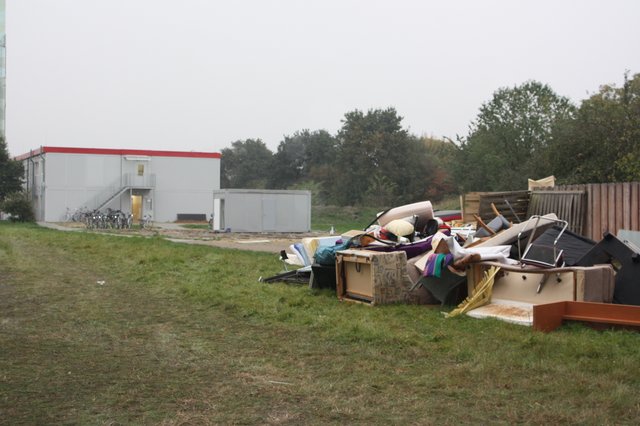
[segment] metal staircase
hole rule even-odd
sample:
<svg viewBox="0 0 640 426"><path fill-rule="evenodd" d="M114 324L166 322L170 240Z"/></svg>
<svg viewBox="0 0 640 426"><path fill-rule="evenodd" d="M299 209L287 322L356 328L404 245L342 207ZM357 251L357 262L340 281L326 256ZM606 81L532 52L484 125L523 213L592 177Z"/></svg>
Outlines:
<svg viewBox="0 0 640 426"><path fill-rule="evenodd" d="M101 210L111 202L128 190L137 189L151 189L155 188L156 177L155 174L151 174L143 176L139 176L129 173L123 175L92 198L87 204L88 206L97 210Z"/></svg>

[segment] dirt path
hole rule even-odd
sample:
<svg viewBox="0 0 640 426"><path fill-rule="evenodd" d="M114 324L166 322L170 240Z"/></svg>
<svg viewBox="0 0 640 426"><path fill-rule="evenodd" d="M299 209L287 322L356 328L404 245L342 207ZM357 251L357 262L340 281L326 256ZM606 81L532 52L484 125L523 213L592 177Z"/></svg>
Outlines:
<svg viewBox="0 0 640 426"><path fill-rule="evenodd" d="M278 253L282 250L286 250L291 245L306 237L315 237L325 235L320 233L215 233L205 229L189 229L175 223L159 223L149 230L87 230L82 224L74 223L49 223L39 222L40 226L63 231L74 231L104 233L126 236L152 236L159 235L170 241L179 243L212 246L235 249Z"/></svg>

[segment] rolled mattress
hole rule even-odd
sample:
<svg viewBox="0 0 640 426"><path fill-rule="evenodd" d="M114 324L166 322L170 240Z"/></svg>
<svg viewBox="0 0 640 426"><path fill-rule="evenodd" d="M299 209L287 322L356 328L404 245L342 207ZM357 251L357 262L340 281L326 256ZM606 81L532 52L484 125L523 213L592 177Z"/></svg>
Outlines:
<svg viewBox="0 0 640 426"><path fill-rule="evenodd" d="M434 218L433 208L430 201L422 201L393 208L384 213L378 214L378 222L380 226L384 226L393 220L408 218L414 216L419 217L414 225L417 231L421 231L426 225L428 221Z"/></svg>

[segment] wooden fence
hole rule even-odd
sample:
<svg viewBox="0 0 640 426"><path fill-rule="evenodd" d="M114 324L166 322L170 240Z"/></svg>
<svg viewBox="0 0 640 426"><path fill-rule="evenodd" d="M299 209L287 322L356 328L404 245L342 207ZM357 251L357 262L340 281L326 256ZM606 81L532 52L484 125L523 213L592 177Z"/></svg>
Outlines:
<svg viewBox="0 0 640 426"><path fill-rule="evenodd" d="M534 214L556 213L560 219L567 220L572 231L597 241L601 240L603 233L607 231L615 235L621 230L640 231L640 182L624 183L566 185L531 191L496 192L486 193L467 193L461 201L463 208L463 221L467 223L476 221L473 214L478 214L485 222L496 216L491 207L491 202L509 221L517 222Z"/></svg>
<svg viewBox="0 0 640 426"><path fill-rule="evenodd" d="M594 240L599 241L606 230L616 236L620 229L640 231L640 182L624 183L590 184L557 186L546 191L585 191L587 195L586 222L582 234Z"/></svg>

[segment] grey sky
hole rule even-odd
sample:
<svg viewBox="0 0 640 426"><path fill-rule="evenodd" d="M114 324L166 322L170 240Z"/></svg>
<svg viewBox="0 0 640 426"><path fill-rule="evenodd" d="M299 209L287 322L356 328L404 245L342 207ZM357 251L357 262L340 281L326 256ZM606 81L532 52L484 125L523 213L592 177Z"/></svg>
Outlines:
<svg viewBox="0 0 640 426"><path fill-rule="evenodd" d="M328 0L318 1L108 0L8 0L6 5L7 51L7 140L12 156L43 145L85 147L218 151L238 139L261 138L273 151L284 136L303 129L337 131L346 112L359 109L395 107L412 133L437 137L465 135L481 104L489 100L496 89L534 79L550 85L558 93L578 102L606 83L621 84L625 70L640 72L640 2L634 0L584 1L384 1Z"/></svg>

